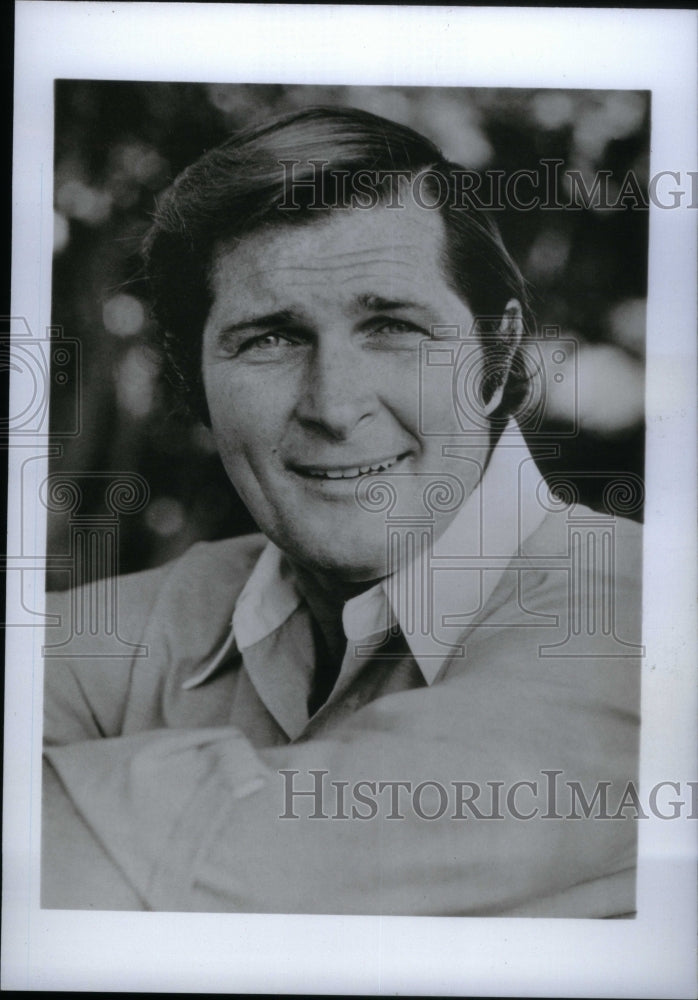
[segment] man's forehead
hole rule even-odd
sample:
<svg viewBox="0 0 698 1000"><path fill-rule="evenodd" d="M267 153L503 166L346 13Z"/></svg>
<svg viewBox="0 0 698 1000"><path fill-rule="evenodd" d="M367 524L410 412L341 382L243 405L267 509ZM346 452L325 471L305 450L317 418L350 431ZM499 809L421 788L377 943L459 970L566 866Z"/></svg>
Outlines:
<svg viewBox="0 0 698 1000"><path fill-rule="evenodd" d="M237 283L243 278L261 280L273 270L279 278L285 272L330 272L343 269L358 276L377 267L386 272L419 271L433 272L441 269L444 228L440 213L414 205L392 209L379 205L371 209L343 209L304 218L300 224L281 224L267 225L235 241L221 241L215 251L212 270L214 283L235 273Z"/></svg>

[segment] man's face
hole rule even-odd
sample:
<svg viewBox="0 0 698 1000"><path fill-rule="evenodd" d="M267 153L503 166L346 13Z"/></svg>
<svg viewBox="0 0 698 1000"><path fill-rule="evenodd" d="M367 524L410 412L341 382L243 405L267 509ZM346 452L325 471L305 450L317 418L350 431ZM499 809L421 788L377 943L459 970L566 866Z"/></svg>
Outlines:
<svg viewBox="0 0 698 1000"><path fill-rule="evenodd" d="M306 567L351 583L382 577L388 570L386 512L365 509L372 503L357 500L380 481L393 483L398 495L390 515L424 520L434 516L423 499L427 487L445 476L457 477L467 497L477 481L488 452L483 436L470 448L457 420L451 392L436 384L428 404L433 428L435 409L440 435L425 434L420 418L420 347L436 325L458 325L465 336L474 320L466 304L449 288L442 272L443 223L437 212L411 208L337 211L304 226L259 230L231 247L219 246L212 272L213 303L204 328L202 361L205 390L214 434L227 473L262 530L293 559ZM455 515L453 508L436 520L436 533ZM444 455L444 445L459 445L461 457ZM467 349L480 351L469 335Z"/></svg>

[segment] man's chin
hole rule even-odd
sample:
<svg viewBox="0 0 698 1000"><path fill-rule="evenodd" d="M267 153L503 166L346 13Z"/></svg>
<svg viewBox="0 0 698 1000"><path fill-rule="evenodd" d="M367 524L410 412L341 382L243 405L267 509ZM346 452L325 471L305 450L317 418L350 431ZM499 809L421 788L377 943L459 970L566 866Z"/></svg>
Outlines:
<svg viewBox="0 0 698 1000"><path fill-rule="evenodd" d="M373 583L387 575L387 555L385 541L378 549L358 544L355 539L352 544L340 548L336 545L321 546L316 543L312 548L302 545L285 545L281 546L291 560L317 576L341 583L354 584Z"/></svg>

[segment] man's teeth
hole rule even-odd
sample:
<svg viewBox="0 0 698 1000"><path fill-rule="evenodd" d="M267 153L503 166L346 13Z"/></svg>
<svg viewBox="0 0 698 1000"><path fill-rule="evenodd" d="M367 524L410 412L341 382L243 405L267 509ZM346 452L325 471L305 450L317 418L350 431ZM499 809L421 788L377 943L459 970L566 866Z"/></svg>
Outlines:
<svg viewBox="0 0 698 1000"><path fill-rule="evenodd" d="M349 479L356 478L361 475L383 471L388 469L397 462L397 455L396 457L374 465L342 469L324 470L310 470L308 475L318 478L341 479Z"/></svg>

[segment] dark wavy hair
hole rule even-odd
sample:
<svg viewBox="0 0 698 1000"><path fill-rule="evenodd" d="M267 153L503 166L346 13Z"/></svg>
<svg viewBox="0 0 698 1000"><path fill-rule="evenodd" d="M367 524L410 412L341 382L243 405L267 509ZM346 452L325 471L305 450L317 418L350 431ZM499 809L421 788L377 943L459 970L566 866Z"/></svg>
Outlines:
<svg viewBox="0 0 698 1000"><path fill-rule="evenodd" d="M190 411L209 423L201 369L201 335L212 303L210 273L217 242L243 236L263 226L310 224L319 214L337 209L348 178L370 170L380 203L394 196L395 171L412 180L424 173L422 191L427 192L445 222L444 275L475 316L491 318L480 325L485 355L483 395L486 400L502 380L502 358L509 360L509 351L494 334L507 302L514 297L522 304L525 330L533 326L526 283L504 245L497 226L487 214L462 198L463 166L449 162L432 142L410 128L361 110L338 107L308 107L235 134L184 170L160 199L143 246L145 270L157 327L156 342L163 355L165 376ZM525 396L527 377L520 350L514 357L497 418L512 412Z"/></svg>

